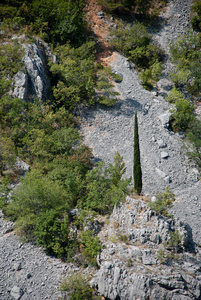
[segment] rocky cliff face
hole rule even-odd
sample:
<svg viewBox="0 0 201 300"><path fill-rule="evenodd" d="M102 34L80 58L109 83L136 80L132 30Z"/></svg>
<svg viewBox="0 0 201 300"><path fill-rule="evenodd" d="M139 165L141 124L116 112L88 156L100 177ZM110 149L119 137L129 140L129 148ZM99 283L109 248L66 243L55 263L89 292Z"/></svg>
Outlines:
<svg viewBox="0 0 201 300"><path fill-rule="evenodd" d="M14 79L13 86L11 94L16 97L25 101L31 101L36 98L43 100L47 99L50 87L50 84L48 74L48 70L47 63L49 59L55 62L57 57L51 53L50 49L47 44L42 41L38 39L34 39L34 42L30 43L23 43L22 45L23 49L24 47L25 55L23 59L24 64L24 68L16 74ZM22 36L18 37L13 37L13 40L17 39L22 42L25 37Z"/></svg>
<svg viewBox="0 0 201 300"><path fill-rule="evenodd" d="M104 299L117 300L171 300L196 300L201 299L201 250L193 241L191 228L182 221L155 215L149 208L146 200L127 197L125 202L114 209L112 215L105 221L105 225L101 230L102 218L100 223L96 220L96 227L89 227L96 232L98 228L100 238L103 245L103 250L96 260L100 268L95 270L88 268L83 270L75 265L64 263L52 257L48 257L42 249L28 243L22 244L12 230L13 223L4 221L1 213L0 215L0 265L3 276L0 276L0 298L4 300L15 299L33 300L50 299L55 300L61 297L58 287L62 279L76 272L82 272L93 277L90 283ZM168 242L171 238L171 232L177 232L181 238L181 243L176 242L173 246Z"/></svg>
<svg viewBox="0 0 201 300"><path fill-rule="evenodd" d="M98 259L99 268L91 282L94 288L98 289L99 293L108 299L114 300L119 299L131 300L136 299L142 300L149 299L201 299L201 268L200 255L193 242L191 228L186 224L178 220L175 221L162 216L156 216L148 207L146 202L140 199L138 200L127 197L125 203L115 208L110 218L110 222L100 234L104 248ZM171 237L171 232L177 232L182 238L182 243L173 255L174 250L168 250L169 241Z"/></svg>

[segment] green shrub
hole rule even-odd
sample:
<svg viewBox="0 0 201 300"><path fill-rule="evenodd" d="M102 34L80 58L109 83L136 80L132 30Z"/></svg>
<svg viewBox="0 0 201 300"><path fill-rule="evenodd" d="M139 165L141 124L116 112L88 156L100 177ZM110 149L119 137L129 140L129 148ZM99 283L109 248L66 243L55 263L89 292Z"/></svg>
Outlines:
<svg viewBox="0 0 201 300"><path fill-rule="evenodd" d="M131 258L130 258L127 260L126 267L132 267L133 266L133 262Z"/></svg>
<svg viewBox="0 0 201 300"><path fill-rule="evenodd" d="M7 93L11 87L12 80L15 74L19 71L20 71L23 66L22 60L24 53L20 44L14 42L4 45L0 45L0 97L1 97Z"/></svg>
<svg viewBox="0 0 201 300"><path fill-rule="evenodd" d="M1 129L0 131L0 175L5 175L5 171L9 169L12 169L16 161L16 156L14 143L10 137L5 137L2 135L1 134Z"/></svg>
<svg viewBox="0 0 201 300"><path fill-rule="evenodd" d="M191 101L188 99L183 99L185 98L181 99L180 99L175 102L175 109L172 109L173 115L173 130L176 131L184 131L190 127L194 119L194 117L193 113L195 108Z"/></svg>
<svg viewBox="0 0 201 300"><path fill-rule="evenodd" d="M158 16L160 8L165 5L166 5L166 0L150 1L152 0L118 0L120 1L114 0L109 0L111 1L105 0L98 0L98 4L102 5L103 9L110 12L111 13L116 13L118 16L118 12L117 8L123 8L125 13L126 11L130 12L132 9L132 12L135 12L137 17L139 18L144 22L152 18L156 19L154 17Z"/></svg>
<svg viewBox="0 0 201 300"><path fill-rule="evenodd" d="M126 235L120 235L119 237L119 241L124 242L122 243L128 244L129 242L128 236Z"/></svg>
<svg viewBox="0 0 201 300"><path fill-rule="evenodd" d="M195 15L192 17L191 22L192 28L195 30L201 31L201 2L198 0L194 0L192 5L191 8L193 12Z"/></svg>
<svg viewBox="0 0 201 300"><path fill-rule="evenodd" d="M93 296L93 290L90 286L85 278L78 274L77 276L76 274L71 276L70 276L63 280L62 285L61 283L60 289L62 292L62 299L65 300L67 299L72 300L93 300L98 299L100 300L100 298L96 297Z"/></svg>
<svg viewBox="0 0 201 300"><path fill-rule="evenodd" d="M98 91L99 96L98 101L100 103L107 106L111 106L117 102L117 95L119 95L119 93L114 91L114 87L112 83L111 82L111 78L113 79L117 79L119 83L121 80L121 78L117 75L112 73L110 69L109 68L105 68L104 69L100 69L97 73L96 88Z"/></svg>
<svg viewBox="0 0 201 300"><path fill-rule="evenodd" d="M139 78L141 81L143 87L148 90L151 90L153 86L152 82L152 78L151 71L150 69L146 69L143 71L141 71Z"/></svg>
<svg viewBox="0 0 201 300"><path fill-rule="evenodd" d="M159 80L159 76L160 76L162 71L162 67L161 62L156 59L154 63L152 64L150 68L151 70L151 74L154 81L158 81Z"/></svg>
<svg viewBox="0 0 201 300"><path fill-rule="evenodd" d="M157 258L159 259L161 265L165 260L166 256L165 254L165 250L161 248L158 250Z"/></svg>
<svg viewBox="0 0 201 300"><path fill-rule="evenodd" d="M102 246L98 237L94 235L93 231L82 231L80 239L81 239L81 244L83 245L82 252L82 253L87 260L90 265L96 265L96 256L101 252L102 248Z"/></svg>
<svg viewBox="0 0 201 300"><path fill-rule="evenodd" d="M184 100L184 97L175 86L169 93L167 98L166 98L169 103L171 103L175 104L178 100L181 101L179 100Z"/></svg>
<svg viewBox="0 0 201 300"><path fill-rule="evenodd" d="M22 242L30 242L28 241L35 242L37 240L35 235L34 232L36 224L36 215L32 213L28 213L27 215L21 216L16 220L15 224L15 228L18 235L19 235Z"/></svg>
<svg viewBox="0 0 201 300"><path fill-rule="evenodd" d="M172 207L173 203L175 200L174 194L171 192L169 187L166 187L165 190L165 192L157 194L156 195L156 201L152 202L151 200L149 203L149 207L153 210L158 214L160 214L166 216L168 215L168 213L167 209Z"/></svg>
<svg viewBox="0 0 201 300"><path fill-rule="evenodd" d="M55 183L42 176L42 174L38 171L31 171L24 176L21 181L21 185L13 192L12 196L12 200L6 208L6 214L10 215L13 220L15 220L20 217L24 217L30 214L33 214L37 217L39 213L43 213L50 209L62 209L64 210L69 208L67 194L65 190L59 184L55 182Z"/></svg>
<svg viewBox="0 0 201 300"><path fill-rule="evenodd" d="M125 164L123 163L123 159L117 151L114 158L114 165L110 164L106 169L104 163L99 163L97 167L87 173L86 178L86 197L83 201L82 206L87 209L91 209L97 211L98 213L105 214L110 213L114 207L114 205L119 203L127 195L129 191L128 186L132 179L126 179L122 178L125 172Z"/></svg>
<svg viewBox="0 0 201 300"><path fill-rule="evenodd" d="M183 235L180 234L178 230L174 231L169 231L170 236L169 240L168 240L166 245L168 249L169 249L175 253L176 253L183 249L183 245L182 247L183 241Z"/></svg>
<svg viewBox="0 0 201 300"><path fill-rule="evenodd" d="M9 194L11 190L11 188L9 188L9 186L11 182L9 178L10 177L0 177L0 196L1 194L0 199L0 209L4 209L9 202Z"/></svg>
<svg viewBox="0 0 201 300"><path fill-rule="evenodd" d="M183 95L174 87L170 92L167 98L167 100L175 105L175 108L170 111L173 113L172 120L173 121L172 126L174 131L186 130L191 127L191 125L195 118L194 117L194 110L195 108L193 104L189 99L185 99Z"/></svg>
<svg viewBox="0 0 201 300"><path fill-rule="evenodd" d="M148 89L152 87L153 81L157 80L161 73L161 63L162 51L155 45L151 41L151 36L146 27L140 23L136 23L132 26L127 25L126 28L123 23L119 23L117 29L111 31L112 38L110 42L113 48L122 53L135 63L136 67L140 70L143 69L140 75L140 78L144 87Z"/></svg>
<svg viewBox="0 0 201 300"><path fill-rule="evenodd" d="M196 119L194 119L194 120L191 127L187 132L187 138L189 142L190 140L191 145L187 147L187 154L195 163L197 168L201 171L201 121Z"/></svg>
<svg viewBox="0 0 201 300"><path fill-rule="evenodd" d="M39 215L36 220L36 224L34 232L37 238L37 244L43 247L44 247L48 254L53 254L57 256L57 257L61 257L67 254L69 238L69 227L68 216L62 217L62 219L60 219L61 217L56 210L49 210L45 212L40 214Z"/></svg>
<svg viewBox="0 0 201 300"><path fill-rule="evenodd" d="M185 86L190 93L197 94L199 93L201 86L201 68L200 64L201 54L200 49L201 41L200 36L197 32L187 31L184 35L179 36L176 40L172 42L170 46L170 51L172 56L173 62L177 65L176 70L170 75L177 88L179 86Z"/></svg>
<svg viewBox="0 0 201 300"><path fill-rule="evenodd" d="M89 104L94 104L95 100L95 68L94 64L95 60L95 43L92 41L88 41L81 46L77 48L72 48L69 44L57 47L55 50L55 54L57 55L59 59L57 63L51 65L50 70L52 74L54 83L53 92L57 107L60 107L64 105L67 109L74 110L78 104L82 103Z"/></svg>
<svg viewBox="0 0 201 300"><path fill-rule="evenodd" d="M133 60L135 63L140 62L143 57L146 57L146 50L150 43L151 38L145 26L139 23L136 23L132 26L127 25L126 28L123 23L119 23L119 26L115 29L112 30L111 33L112 38L110 42L112 46L113 47L117 50L123 53L124 55L131 56ZM143 63L143 59L141 63L142 65ZM138 59L139 56L139 61Z"/></svg>
<svg viewBox="0 0 201 300"><path fill-rule="evenodd" d="M84 4L82 0L74 2L70 0L31 0L28 4L24 1L14 1L7 3L1 5L1 10L0 16L2 21L3 18L3 25L8 25L10 28L20 24L21 26L28 25L31 32L38 35L43 38L48 42L55 44L59 43L64 44L69 40L75 44L79 44L84 38L84 32L86 32L86 27L83 16L83 10Z"/></svg>

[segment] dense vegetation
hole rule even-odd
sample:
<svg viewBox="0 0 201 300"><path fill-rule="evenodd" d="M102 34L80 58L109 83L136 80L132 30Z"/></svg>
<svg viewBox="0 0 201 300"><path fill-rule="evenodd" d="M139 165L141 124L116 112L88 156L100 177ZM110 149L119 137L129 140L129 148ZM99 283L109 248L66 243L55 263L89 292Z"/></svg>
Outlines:
<svg viewBox="0 0 201 300"><path fill-rule="evenodd" d="M172 125L174 131L186 131L187 135L186 143L187 153L189 156L196 164L199 170L201 170L201 137L199 129L201 128L201 120L196 116L194 103L200 99L201 77L201 67L200 63L201 55L200 49L201 45L201 38L199 33L192 31L187 31L184 35L180 36L170 44L170 49L173 61L175 63L176 67L175 71L171 73L171 78L173 81L175 86L169 94L167 100L175 106L173 110ZM199 6L197 1L195 2L194 10L197 4Z"/></svg>
<svg viewBox="0 0 201 300"><path fill-rule="evenodd" d="M153 0L155 1L147 0L108 0L110 1L104 0L98 0L98 3L102 5L104 9L110 12L114 13L118 13L118 10L123 8L125 13L127 11L131 11L134 13L138 15L138 17L144 18L146 16L150 21L150 17L156 17L158 14L161 7L165 5L167 1L165 0Z"/></svg>
<svg viewBox="0 0 201 300"><path fill-rule="evenodd" d="M9 156L15 155L26 160L32 166L32 170L27 173L25 177L21 179L21 184L12 194L12 201L10 202L8 197L4 197L1 204L6 215L16 222L17 227L27 240L36 240L37 243L45 247L48 253L67 258L70 252L69 247L75 246L78 251L80 243L85 244L82 240L77 241L76 237L71 235L68 229L70 221L68 211L75 207L93 210L103 214L110 213L115 203L122 200L124 196L128 193L128 185L130 180L122 179L125 169L124 165L122 161L122 157L117 153L114 159L114 165L110 165L106 168L99 166L91 170L92 165L91 160L92 155L90 149L83 145L77 130L74 126L73 118L64 107L58 108L55 112L49 104L45 106L40 103L25 103L18 99L18 110L16 110L16 103L17 99L13 99L14 104L10 102L6 114L5 110L1 120L4 125L2 131L4 139L8 139L12 142L14 152L9 152ZM92 237L85 236L85 241L88 240L92 241ZM86 256L87 261L93 261L87 256ZM87 250L90 245L85 242ZM97 239L93 243L98 244Z"/></svg>
<svg viewBox="0 0 201 300"><path fill-rule="evenodd" d="M69 260L75 253L79 253L76 259L82 264L96 264L95 257L101 250L100 241L91 230L85 233L83 224L92 210L91 222L94 222L94 213L106 214L111 212L115 204L122 200L129 191L128 186L131 179L123 179L125 168L122 158L117 151L114 158L114 164L93 166L91 150L83 144L77 129L78 124L74 113L80 104L90 106L99 103L109 106L116 102L116 92L112 91L113 86L109 80L115 76L110 69L105 69L95 61L96 45L94 41L83 36L86 31L83 15L83 1L47 1L2 1L0 13L2 34L2 44L0 50L0 86L1 90L0 99L0 163L1 180L0 191L2 195L0 205L6 215L16 222L16 229L25 241L32 241L44 247L48 254L55 255L65 260ZM32 102L25 102L9 95L14 75L23 68L22 60L24 53L22 45L9 39L13 33L17 34L26 33L26 42L30 42L31 34L36 34L54 45L54 52L57 56L57 62L49 64L51 83L50 99L43 101L36 99ZM9 200L9 183L19 181L18 169L15 164L17 158L26 161L30 166L30 170L25 176L20 178L20 185L12 193L12 201ZM78 209L75 217L69 211L74 208ZM72 221L77 230L71 230Z"/></svg>
<svg viewBox="0 0 201 300"><path fill-rule="evenodd" d="M201 31L201 4L200 0L195 0L193 1L192 10L194 15L191 20L191 24L194 30L196 30Z"/></svg>
<svg viewBox="0 0 201 300"><path fill-rule="evenodd" d="M159 47L151 42L151 35L148 31L146 26L138 22L133 24L132 26L128 25L127 24L126 28L124 23L119 22L118 27L111 32L112 37L110 42L113 48L120 52L129 58L130 61L134 62L137 68L141 71L140 78L144 87L150 89L154 81L157 81L162 69L161 65L162 57L162 52Z"/></svg>
<svg viewBox="0 0 201 300"><path fill-rule="evenodd" d="M201 68L200 63L201 55L200 51L201 43L200 35L198 33L191 31L187 31L184 35L180 36L174 41L170 44L170 49L173 61L177 66L175 71L171 73L171 78L175 84L176 87L185 87L188 92L195 95L199 94L201 86Z"/></svg>
<svg viewBox="0 0 201 300"><path fill-rule="evenodd" d="M0 19L4 26L9 26L9 30L18 27L22 27L26 26L26 30L30 33L38 34L43 39L47 42L55 44L59 43L64 45L69 40L75 44L79 44L83 40L85 31L86 31L83 14L84 1L80 0L73 1L71 0L33 0L29 1L15 0L2 0L0 7Z"/></svg>

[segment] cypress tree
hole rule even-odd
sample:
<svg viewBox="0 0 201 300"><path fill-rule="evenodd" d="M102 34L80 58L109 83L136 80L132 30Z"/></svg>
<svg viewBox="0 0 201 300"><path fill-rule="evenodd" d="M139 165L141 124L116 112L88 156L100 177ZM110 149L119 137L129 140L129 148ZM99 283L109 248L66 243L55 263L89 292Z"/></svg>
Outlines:
<svg viewBox="0 0 201 300"><path fill-rule="evenodd" d="M139 139L138 128L137 111L135 111L134 126L134 154L133 169L134 187L138 194L140 194L142 189L142 175L140 157Z"/></svg>

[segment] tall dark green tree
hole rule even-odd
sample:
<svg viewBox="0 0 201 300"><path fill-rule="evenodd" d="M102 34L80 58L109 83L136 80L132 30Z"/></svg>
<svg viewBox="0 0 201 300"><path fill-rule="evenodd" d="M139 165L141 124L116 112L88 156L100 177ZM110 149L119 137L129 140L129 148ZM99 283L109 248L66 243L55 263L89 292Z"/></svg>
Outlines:
<svg viewBox="0 0 201 300"><path fill-rule="evenodd" d="M139 139L138 128L138 126L137 111L135 111L134 124L134 154L133 169L134 187L138 194L140 194L142 189L142 175L140 157Z"/></svg>

